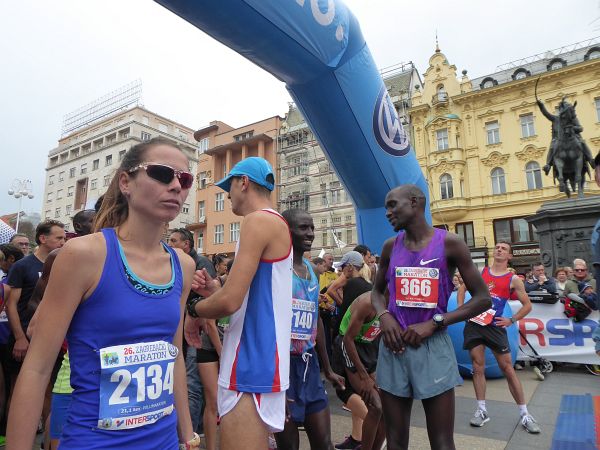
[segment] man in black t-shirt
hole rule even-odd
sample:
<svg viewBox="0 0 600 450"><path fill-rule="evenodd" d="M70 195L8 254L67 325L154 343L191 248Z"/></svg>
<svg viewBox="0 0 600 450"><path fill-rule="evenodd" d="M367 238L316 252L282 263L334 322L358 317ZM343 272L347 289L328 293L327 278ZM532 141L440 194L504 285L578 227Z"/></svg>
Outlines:
<svg viewBox="0 0 600 450"><path fill-rule="evenodd" d="M64 225L60 222L52 220L46 220L38 225L36 229L35 238L38 247L35 252L20 260L11 267L6 284L10 286L11 290L6 302L6 308L12 335L9 339L9 359L7 367L12 376L12 384L16 379L22 362L27 352L29 345L25 332L34 311L29 308L29 301L43 270L43 265L48 255L52 250L62 247L65 242L65 236Z"/></svg>

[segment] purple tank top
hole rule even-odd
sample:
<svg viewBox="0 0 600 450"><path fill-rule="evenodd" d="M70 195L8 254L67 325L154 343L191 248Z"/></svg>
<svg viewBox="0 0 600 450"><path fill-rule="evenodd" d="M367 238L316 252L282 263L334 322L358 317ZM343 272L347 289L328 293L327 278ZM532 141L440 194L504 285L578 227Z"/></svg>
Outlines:
<svg viewBox="0 0 600 450"><path fill-rule="evenodd" d="M416 323L431 320L434 314L447 312L448 299L453 289L451 274L449 274L445 255L445 239L447 231L435 228L434 234L428 246L420 251L409 251L404 246L404 232L400 232L395 240L386 277L389 291L389 301L388 310L396 319L403 328Z"/></svg>

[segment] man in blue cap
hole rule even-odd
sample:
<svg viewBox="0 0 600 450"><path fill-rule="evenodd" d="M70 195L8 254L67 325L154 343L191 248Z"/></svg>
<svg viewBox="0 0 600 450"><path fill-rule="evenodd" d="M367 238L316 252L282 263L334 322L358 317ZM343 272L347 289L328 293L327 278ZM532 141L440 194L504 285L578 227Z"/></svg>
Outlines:
<svg viewBox="0 0 600 450"><path fill-rule="evenodd" d="M212 279L204 269L196 272L192 288L206 299L188 304L188 316L212 319L230 316L229 326L224 335L218 382L218 409L221 420L221 449L239 449L242 442L245 449L263 449L267 447L268 432L283 431L285 420L285 392L289 386L290 350L292 312L292 270L293 254L289 228L283 217L272 208L271 192L274 188L275 179L270 164L263 158L249 157L235 165L227 177L216 184L228 193L234 214L244 217L236 250L235 262L224 286ZM186 339L193 344L199 345L197 325L191 319L186 322Z"/></svg>

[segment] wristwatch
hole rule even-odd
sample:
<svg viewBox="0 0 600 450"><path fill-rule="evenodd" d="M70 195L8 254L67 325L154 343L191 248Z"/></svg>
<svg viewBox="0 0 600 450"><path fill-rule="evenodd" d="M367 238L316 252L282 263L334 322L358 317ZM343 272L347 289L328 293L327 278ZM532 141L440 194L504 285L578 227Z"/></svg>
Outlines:
<svg viewBox="0 0 600 450"><path fill-rule="evenodd" d="M187 312L190 317L197 318L199 317L195 309L196 304L202 299L200 297L196 297L189 301L186 305Z"/></svg>
<svg viewBox="0 0 600 450"><path fill-rule="evenodd" d="M444 326L444 317L443 315L438 313L439 314L435 314L432 319L434 324L438 329Z"/></svg>

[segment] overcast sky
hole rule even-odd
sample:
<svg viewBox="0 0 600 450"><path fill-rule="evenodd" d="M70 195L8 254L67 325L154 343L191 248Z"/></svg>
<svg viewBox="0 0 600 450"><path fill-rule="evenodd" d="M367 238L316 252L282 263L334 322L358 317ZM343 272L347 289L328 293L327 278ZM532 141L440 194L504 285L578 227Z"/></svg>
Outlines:
<svg viewBox="0 0 600 450"><path fill-rule="evenodd" d="M17 0L0 0L0 163L3 170L0 179L0 214L15 212L19 204L6 193L14 178L31 178L36 199L24 201L23 210L41 212L47 153L57 145L64 115L136 79L142 79L144 107L192 128L198 128L217 118L236 127L278 114L284 117L290 99L282 83L151 0ZM377 65L382 68L411 60L422 74L435 48L436 29L441 49L458 71L467 69L471 78L494 72L498 65L600 35L600 0L579 0L567 3L563 0L506 0L499 2L428 0L346 0L358 19Z"/></svg>

